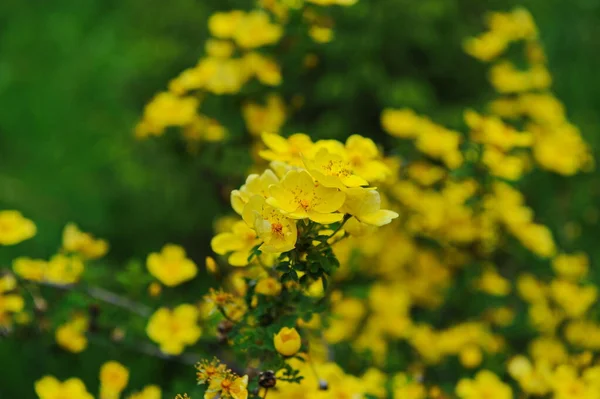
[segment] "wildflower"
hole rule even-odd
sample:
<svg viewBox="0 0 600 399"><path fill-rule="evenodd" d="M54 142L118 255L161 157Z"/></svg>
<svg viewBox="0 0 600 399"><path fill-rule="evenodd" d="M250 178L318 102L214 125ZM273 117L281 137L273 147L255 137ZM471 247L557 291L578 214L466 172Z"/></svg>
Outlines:
<svg viewBox="0 0 600 399"><path fill-rule="evenodd" d="M314 182L311 176L306 171L300 170L290 170L283 178L279 184L271 185L269 189L270 195L266 202L270 205L280 210L287 216L294 219L301 219L308 218L315 222L323 224L329 224L340 221L343 217L343 214L335 212L343 205L345 198L344 193L334 188L324 187Z"/></svg>
<svg viewBox="0 0 600 399"><path fill-rule="evenodd" d="M268 95L265 106L251 102L249 103L245 103L242 108L242 114L248 130L250 133L257 136L265 132L274 134L278 133L285 122L286 118L286 110L285 105L281 97L277 95Z"/></svg>
<svg viewBox="0 0 600 399"><path fill-rule="evenodd" d="M86 335L85 335L88 329L89 323L88 318L80 314L74 316L71 320L61 325L56 329L55 338L58 345L64 349L74 353L79 353L83 351L87 348L88 342Z"/></svg>
<svg viewBox="0 0 600 399"><path fill-rule="evenodd" d="M74 255L69 256L58 254L52 257L49 261L45 273L45 281L46 281L56 284L64 285L77 283L80 279L84 271L84 265L82 261L79 257Z"/></svg>
<svg viewBox="0 0 600 399"><path fill-rule="evenodd" d="M141 391L132 394L127 397L127 399L161 399L162 393L160 387L153 385L148 385Z"/></svg>
<svg viewBox="0 0 600 399"><path fill-rule="evenodd" d="M274 344L275 348L278 352L284 356L289 357L294 355L300 350L301 346L301 338L296 329L294 328L283 327L274 337Z"/></svg>
<svg viewBox="0 0 600 399"><path fill-rule="evenodd" d="M196 114L196 110L198 106L198 100L194 97L181 97L169 92L162 92L155 96L145 107L143 120L136 128L136 133L137 137L142 138L152 135L161 135L167 126L184 126L192 121Z"/></svg>
<svg viewBox="0 0 600 399"><path fill-rule="evenodd" d="M63 382L58 381L54 376L45 376L35 382L35 392L40 399L54 399L58 398L65 399L93 399L93 397L87 390L83 382L77 378L72 378L68 379Z"/></svg>
<svg viewBox="0 0 600 399"><path fill-rule="evenodd" d="M236 41L239 46L245 48L254 48L259 47L277 42L282 34L282 30L281 26L270 23L267 13L260 11L252 11L247 13L236 10L228 13L216 13L211 16L209 20L209 29L212 35L219 38L230 38Z"/></svg>
<svg viewBox="0 0 600 399"><path fill-rule="evenodd" d="M389 168L386 164L382 162L380 151L372 140L358 135L352 135L346 140L345 149L350 163L354 172L359 176L370 182L381 181L385 180L391 173Z"/></svg>
<svg viewBox="0 0 600 399"><path fill-rule="evenodd" d="M231 232L226 232L216 235L211 241L211 247L216 254L223 255L231 253L228 258L228 263L233 266L246 266L252 249L261 242L254 230L249 227L244 221L238 221L233 226Z"/></svg>
<svg viewBox="0 0 600 399"><path fill-rule="evenodd" d="M259 238L264 241L260 249L266 252L285 252L294 248L297 240L297 230L295 222L283 215L275 208L267 204L264 198L256 195L251 198L244 208L242 216L245 222L256 231Z"/></svg>
<svg viewBox="0 0 600 399"><path fill-rule="evenodd" d="M100 399L118 399L121 393L125 388L129 379L129 370L119 363L115 361L110 361L103 364L100 370Z"/></svg>
<svg viewBox="0 0 600 399"><path fill-rule="evenodd" d="M63 230L63 247L66 251L80 253L85 259L96 259L105 255L108 250L108 244L105 240L99 239L95 239L91 234L82 232L74 223L68 223Z"/></svg>
<svg viewBox="0 0 600 399"><path fill-rule="evenodd" d="M33 259L25 257L20 257L13 260L13 269L14 273L22 278L26 279L31 281L40 282L44 280L47 267L47 261L40 259Z"/></svg>
<svg viewBox="0 0 600 399"><path fill-rule="evenodd" d="M281 69L279 65L274 59L266 57L256 52L249 52L244 56L243 60L249 73L253 75L263 84L269 86L277 86L281 84L282 78ZM280 112L279 116L285 120L285 108L283 102L280 97L272 95L268 97L267 104L267 108L270 108L268 100L273 97L281 102L280 104L273 104L279 107L278 111ZM275 130L265 129L265 131L271 131L276 132ZM250 128L251 133L254 133ZM259 132L255 134L259 134L262 132ZM249 126L248 121L247 124Z"/></svg>
<svg viewBox="0 0 600 399"><path fill-rule="evenodd" d="M589 264L589 260L586 254L582 252L569 255L567 254L558 254L552 261L552 266L554 271L562 277L572 281L576 281L582 279L588 274Z"/></svg>
<svg viewBox="0 0 600 399"><path fill-rule="evenodd" d="M279 183L279 179L272 170L267 169L260 175L256 174L252 174L247 177L245 184L241 186L239 190L233 190L230 195L232 208L241 216L245 205L253 195L258 195L267 198L269 195L269 187L273 184ZM233 229L233 224L230 228Z"/></svg>
<svg viewBox="0 0 600 399"><path fill-rule="evenodd" d="M309 173L314 177L317 182L326 187L342 189L349 187L359 187L369 185L366 180L354 174L351 164L341 155L331 152L326 148L322 148L315 154L314 159L303 158L304 164Z"/></svg>
<svg viewBox="0 0 600 399"><path fill-rule="evenodd" d="M482 291L491 295L500 296L505 296L509 294L511 289L511 286L509 281L498 274L495 270L491 269L487 269L480 278L478 282L478 289Z"/></svg>
<svg viewBox="0 0 600 399"><path fill-rule="evenodd" d="M503 53L506 49L508 45L508 40L503 36L493 31L491 32L486 32L477 37L470 38L465 41L463 45L466 53L482 61L488 62L494 59Z"/></svg>
<svg viewBox="0 0 600 399"><path fill-rule="evenodd" d="M415 138L419 133L421 124L423 119L417 115L411 109L402 109L398 110L392 109L385 109L381 115L381 124L386 132L393 136L403 138Z"/></svg>
<svg viewBox="0 0 600 399"><path fill-rule="evenodd" d="M214 358L210 363L206 359L199 362L195 365L197 378L199 384L204 384L209 383L214 378L223 375L227 371L225 365L220 363L218 359Z"/></svg>
<svg viewBox="0 0 600 399"><path fill-rule="evenodd" d="M248 395L247 387L248 383L248 377L247 375L240 377L230 372L224 375L215 377L211 381L205 394L204 399L226 398L241 399L247 399Z"/></svg>
<svg viewBox="0 0 600 399"><path fill-rule="evenodd" d="M483 370L478 372L474 379L468 379L464 378L459 381L456 387L456 394L462 399L477 399L485 397L487 399L513 399L512 390L509 385L505 384L493 373L487 370Z"/></svg>
<svg viewBox="0 0 600 399"><path fill-rule="evenodd" d="M346 190L346 200L341 210L351 215L362 223L377 226L381 226L389 223L399 216L395 211L380 209L381 203L380 193L374 189L364 188L351 188Z"/></svg>
<svg viewBox="0 0 600 399"><path fill-rule="evenodd" d="M187 257L184 249L178 245L170 244L166 244L162 249L160 253L151 253L147 258L147 267L149 272L162 283L169 287L175 286L192 279L197 275L197 267L195 263Z"/></svg>
<svg viewBox="0 0 600 399"><path fill-rule="evenodd" d="M10 315L12 314L21 312L24 307L24 301L22 297L15 293L9 293L16 288L16 279L11 274L6 274L0 277L0 326L6 327L11 325L11 320Z"/></svg>
<svg viewBox="0 0 600 399"><path fill-rule="evenodd" d="M19 243L32 237L36 234L36 226L32 221L23 217L21 213L15 210L5 210L0 212L0 245L14 245Z"/></svg>
<svg viewBox="0 0 600 399"><path fill-rule="evenodd" d="M195 344L201 335L201 330L197 323L199 316L199 311L195 306L187 304L182 304L171 310L165 307L161 308L154 312L150 318L146 328L146 332L153 341L159 344L162 352L172 355L177 355L182 353L185 346Z"/></svg>
<svg viewBox="0 0 600 399"><path fill-rule="evenodd" d="M265 159L271 161L280 161L288 164L292 166L302 166L302 154L306 154L313 148L314 144L309 136L305 134L299 133L294 134L287 138L282 137L272 133L267 132L262 134L262 139L267 148L266 150L260 152L260 156Z"/></svg>
<svg viewBox="0 0 600 399"><path fill-rule="evenodd" d="M462 365L467 368L473 368L478 366L481 362L483 357L480 348L474 345L468 345L467 347L463 348L460 352L459 358Z"/></svg>
<svg viewBox="0 0 600 399"><path fill-rule="evenodd" d="M276 296L280 294L282 289L281 283L277 279L270 277L260 280L256 285L255 289L255 293L267 296Z"/></svg>
<svg viewBox="0 0 600 399"><path fill-rule="evenodd" d="M317 25L314 25L309 28L309 35L315 42L320 43L326 43L330 42L333 38L333 30L330 28Z"/></svg>

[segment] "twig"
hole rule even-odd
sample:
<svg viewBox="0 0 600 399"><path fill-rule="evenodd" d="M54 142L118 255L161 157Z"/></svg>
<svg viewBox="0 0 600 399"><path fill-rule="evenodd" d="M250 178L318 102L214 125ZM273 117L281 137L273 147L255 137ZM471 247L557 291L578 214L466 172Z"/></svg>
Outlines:
<svg viewBox="0 0 600 399"><path fill-rule="evenodd" d="M136 302L107 290L97 287L89 286L89 287L73 284L59 284L41 281L28 281L28 282L42 286L46 286L66 291L79 291L91 297L132 312L142 317L147 318L152 312L151 308L143 304Z"/></svg>

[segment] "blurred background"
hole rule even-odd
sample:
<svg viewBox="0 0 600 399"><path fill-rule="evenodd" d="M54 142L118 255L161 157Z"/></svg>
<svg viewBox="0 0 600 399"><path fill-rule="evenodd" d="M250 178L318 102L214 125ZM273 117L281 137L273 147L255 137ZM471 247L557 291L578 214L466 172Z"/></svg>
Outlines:
<svg viewBox="0 0 600 399"><path fill-rule="evenodd" d="M182 70L194 64L203 53L207 18L213 11L248 7L247 2L219 0L129 0L29 1L5 0L0 3L0 209L17 209L38 224L38 237L15 247L0 249L0 267L8 267L12 258L21 255L47 258L59 248L62 228L69 220L111 243L111 249L102 266L122 270L168 242L183 245L199 266L204 263L215 217L228 212L228 191L243 181L239 165L251 165L247 149L243 147L189 154L174 134L139 142L132 131L148 100ZM460 128L463 108L478 105L491 96L484 66L462 52L462 39L483 30L482 17L487 10L505 11L518 4L530 10L538 24L549 59L556 95L564 102L568 114L597 154L600 143L600 50L600 0L528 0L524 1L496 0L360 0L356 6L329 10L336 23L334 41L318 47L319 64L300 86L286 85L286 98L301 90L306 102L283 130L284 134L305 130L316 138L343 138L356 132L386 143L378 118L384 107L411 107L441 123ZM48 372L62 378L79 375L94 390L99 366L112 355L131 368L131 387L156 382L166 387L166 394L187 391L193 386L194 371L191 367L93 343L83 357L53 347L51 335L37 341L0 338L0 357L5 363L0 381L0 398L33 397L32 382ZM549 223L563 249L588 251L592 260L600 258L600 249L596 242L600 229L593 221L600 194L600 174L594 172L567 179L544 172L529 176L524 188L541 221ZM177 295L199 299L211 281L201 278L197 284L185 285ZM231 129L242 126L238 108L223 111L221 121Z"/></svg>

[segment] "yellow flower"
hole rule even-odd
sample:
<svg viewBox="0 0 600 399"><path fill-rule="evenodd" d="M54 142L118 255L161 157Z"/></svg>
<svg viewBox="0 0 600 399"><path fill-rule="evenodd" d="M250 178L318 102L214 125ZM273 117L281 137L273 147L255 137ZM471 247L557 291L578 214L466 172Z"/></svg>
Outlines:
<svg viewBox="0 0 600 399"><path fill-rule="evenodd" d="M395 211L380 209L381 205L381 198L378 190L367 188L350 188L346 190L346 200L342 208L342 211L351 215L359 221L363 223L375 226L381 226L389 223L399 216Z"/></svg>
<svg viewBox="0 0 600 399"><path fill-rule="evenodd" d="M287 139L278 135L267 132L262 134L262 139L267 148L268 149L260 152L260 156L265 159L271 161L280 161L293 166L302 166L302 155L307 153L313 148L314 144L308 135L300 133L293 134Z"/></svg>
<svg viewBox="0 0 600 399"><path fill-rule="evenodd" d="M14 245L19 243L32 237L36 234L36 226L32 221L23 217L21 213L15 210L5 210L0 212L0 245Z"/></svg>
<svg viewBox="0 0 600 399"><path fill-rule="evenodd" d="M229 38L234 39L239 46L245 48L254 48L274 43L278 41L282 34L282 30L281 26L271 23L267 13L257 10L246 13L242 11L235 10L231 12L219 12L212 15L209 20L209 29L212 35L219 38Z"/></svg>
<svg viewBox="0 0 600 399"><path fill-rule="evenodd" d="M261 83L270 86L277 86L281 84L282 78L281 69L278 63L274 59L266 57L256 52L251 52L244 55L243 60L249 73L254 75ZM285 121L285 108L283 103L281 100L281 104L277 104L280 108L280 112L282 113L281 118ZM275 130L264 129L267 131L271 131L275 132ZM270 107L268 103L266 107ZM256 134L262 133L261 131Z"/></svg>
<svg viewBox="0 0 600 399"><path fill-rule="evenodd" d="M589 267L589 259L585 253L580 252L572 255L562 254L557 255L552 261L552 266L555 272L560 275L560 276L573 281L577 281L587 276Z"/></svg>
<svg viewBox="0 0 600 399"><path fill-rule="evenodd" d="M309 35L315 42L320 43L326 43L330 42L333 38L333 30L330 28L317 25L314 25L309 28Z"/></svg>
<svg viewBox="0 0 600 399"><path fill-rule="evenodd" d="M40 399L93 399L93 397L87 390L83 382L77 378L71 378L66 380L62 383L52 376L46 376L35 382L35 392Z"/></svg>
<svg viewBox="0 0 600 399"><path fill-rule="evenodd" d="M214 358L212 361L204 360L201 361L196 364L195 367L197 371L196 373L197 379L198 384L204 384L211 381L214 378L218 377L222 377L227 371L226 366L220 363L218 359Z"/></svg>
<svg viewBox="0 0 600 399"><path fill-rule="evenodd" d="M110 361L102 364L100 371L100 399L118 399L121 393L125 388L129 379L129 370L119 363L115 361Z"/></svg>
<svg viewBox="0 0 600 399"><path fill-rule="evenodd" d="M294 220L288 218L272 206L268 205L263 197L256 195L251 198L244 208L242 216L245 222L256 231L259 238L264 241L260 249L266 252L285 252L295 248L297 237L297 228Z"/></svg>
<svg viewBox="0 0 600 399"><path fill-rule="evenodd" d="M511 286L509 281L500 275L493 269L486 269L479 279L478 284L477 282L478 289L488 294L498 296L505 296L509 294L511 290Z"/></svg>
<svg viewBox="0 0 600 399"><path fill-rule="evenodd" d="M13 260L13 271L19 276L25 279L33 281L40 282L44 280L46 271L48 265L46 261L41 259L33 259L25 257L20 257Z"/></svg>
<svg viewBox="0 0 600 399"><path fill-rule="evenodd" d="M301 346L301 338L296 329L294 328L283 327L274 337L274 344L275 348L278 352L284 356L289 357L294 355L300 350Z"/></svg>
<svg viewBox="0 0 600 399"><path fill-rule="evenodd" d="M226 40L208 39L205 44L205 49L207 54L212 57L223 58L229 58L233 53L235 49L234 44Z"/></svg>
<svg viewBox="0 0 600 399"><path fill-rule="evenodd" d="M162 393L160 387L154 385L150 385L143 388L143 390L132 394L127 397L127 399L161 399Z"/></svg>
<svg viewBox="0 0 600 399"><path fill-rule="evenodd" d="M105 255L108 250L108 244L105 240L99 239L95 239L91 234L80 231L76 225L72 223L68 223L63 230L63 248L69 252L77 252L87 259L96 259Z"/></svg>
<svg viewBox="0 0 600 399"><path fill-rule="evenodd" d="M251 197L255 195L261 196L265 198L269 196L269 187L274 184L278 183L279 179L271 169L266 169L261 175L255 174L250 174L247 178L245 184L241 186L239 190L233 190L231 193L231 204L234 211L241 215L245 206Z"/></svg>
<svg viewBox="0 0 600 399"><path fill-rule="evenodd" d="M10 273L0 277L0 326L8 327L12 324L11 315L22 311L24 307L24 301L22 297L15 293L8 293L16 288L16 279Z"/></svg>
<svg viewBox="0 0 600 399"><path fill-rule="evenodd" d="M228 258L228 263L233 266L246 266L252 249L261 242L258 238L255 231L249 227L244 221L237 221L232 227L232 232L226 232L216 235L211 241L211 247L214 252L220 255L231 254Z"/></svg>
<svg viewBox="0 0 600 399"><path fill-rule="evenodd" d="M266 104L265 106L251 102L243 104L242 112L248 131L252 134L258 136L264 132L273 133L271 134L278 133L285 122L286 116L286 110L284 102L280 96L272 94L267 97Z"/></svg>
<svg viewBox="0 0 600 399"><path fill-rule="evenodd" d="M268 296L276 296L280 294L282 289L281 283L277 279L270 277L260 280L256 285L255 289L255 293Z"/></svg>
<svg viewBox="0 0 600 399"><path fill-rule="evenodd" d="M266 201L268 204L280 210L287 216L294 219L303 219L308 218L313 221L322 224L329 224L340 221L343 217L343 214L335 212L343 205L345 198L344 193L334 188L325 187L315 182L308 172L301 170L290 170L283 178L279 184L271 185L269 189L270 196Z"/></svg>
<svg viewBox="0 0 600 399"><path fill-rule="evenodd" d="M203 399L214 399L218 397L222 398L245 399L249 398L247 389L248 381L248 376L246 375L242 377L236 376L232 374L221 377L216 377L212 379Z"/></svg>
<svg viewBox="0 0 600 399"><path fill-rule="evenodd" d="M480 399L484 398L489 399L513 399L512 390L509 385L505 384L493 373L487 370L483 370L478 372L475 379L468 379L464 378L459 381L456 387L456 394L462 399Z"/></svg>
<svg viewBox="0 0 600 399"><path fill-rule="evenodd" d="M474 368L481 364L482 358L482 353L480 348L474 345L468 345L460 351L459 358L462 365L467 368Z"/></svg>
<svg viewBox="0 0 600 399"><path fill-rule="evenodd" d="M304 164L309 173L313 176L318 183L326 187L344 189L347 187L358 187L368 185L368 182L355 174L349 161L339 154L330 152L327 148L321 148L315 155L314 159L303 158Z"/></svg>
<svg viewBox="0 0 600 399"><path fill-rule="evenodd" d="M477 37L469 38L463 44L465 52L473 57L486 62L490 61L502 54L506 49L508 45L508 40L503 36L495 32L486 32Z"/></svg>
<svg viewBox="0 0 600 399"><path fill-rule="evenodd" d="M201 335L201 330L197 323L199 316L199 311L195 306L188 304L182 304L171 310L165 307L161 308L154 312L150 318L146 328L146 332L150 339L159 344L162 352L172 355L177 355L182 353L185 345L192 345L197 342Z"/></svg>
<svg viewBox="0 0 600 399"><path fill-rule="evenodd" d="M375 144L371 139L363 137L359 135L351 135L346 142L345 149L352 168L355 173L369 182L382 181L386 179L391 174L391 170L382 160L380 152Z"/></svg>
<svg viewBox="0 0 600 399"><path fill-rule="evenodd" d="M275 43L279 40L283 33L283 30L281 26L273 24L269 21L269 17L267 13L262 11L255 10L248 13L238 21L233 37L239 46L243 48L254 48Z"/></svg>
<svg viewBox="0 0 600 399"><path fill-rule="evenodd" d="M393 136L403 138L412 138L417 137L422 122L422 118L415 114L414 110L406 109L385 109L381 115L381 124L386 132Z"/></svg>
<svg viewBox="0 0 600 399"><path fill-rule="evenodd" d="M143 120L136 128L136 135L141 138L151 135L161 135L167 126L183 126L191 122L196 114L196 112L199 102L195 97L181 97L169 92L162 92L155 96L145 107Z"/></svg>
<svg viewBox="0 0 600 399"><path fill-rule="evenodd" d="M197 275L197 267L195 263L187 257L184 249L178 245L170 244L166 244L160 253L151 253L147 259L147 267L150 273L162 283L169 287L175 286L192 279Z"/></svg>
<svg viewBox="0 0 600 399"><path fill-rule="evenodd" d="M84 271L84 264L78 256L69 256L58 254L52 257L48 263L45 275L45 280L52 283L64 285L77 283Z"/></svg>
<svg viewBox="0 0 600 399"><path fill-rule="evenodd" d="M212 35L219 38L229 38L233 37L236 28L239 21L244 17L244 12L237 10L229 12L218 12L211 15L209 19L208 24L209 30Z"/></svg>
<svg viewBox="0 0 600 399"><path fill-rule="evenodd" d="M574 283L564 280L553 280L550 285L550 291L555 301L563 308L567 315L573 318L583 317L587 311L596 301L598 294L596 286L592 285L581 287Z"/></svg>
<svg viewBox="0 0 600 399"><path fill-rule="evenodd" d="M88 328L88 319L82 315L77 315L69 321L59 326L55 333L56 343L64 349L74 353L79 353L83 351L87 348L88 342L87 338L85 334Z"/></svg>

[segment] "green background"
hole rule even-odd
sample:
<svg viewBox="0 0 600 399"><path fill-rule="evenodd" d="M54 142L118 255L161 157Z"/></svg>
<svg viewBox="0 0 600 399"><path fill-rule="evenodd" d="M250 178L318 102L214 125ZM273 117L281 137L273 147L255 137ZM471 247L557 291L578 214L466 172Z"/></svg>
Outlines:
<svg viewBox="0 0 600 399"><path fill-rule="evenodd" d="M63 225L70 220L110 242L112 250L99 267L122 269L168 242L181 243L200 266L208 253L214 216L228 212L228 190L240 184L244 171L235 166L250 162L239 138L229 149L207 148L199 157L187 153L175 134L140 142L131 133L147 101L181 70L194 64L203 53L203 43L207 36L206 21L211 12L249 5L240 1L77 0L31 1L3 0L0 4L0 209L18 209L38 224L38 237L17 246L0 249L0 267L8 267L12 258L21 255L47 258L57 250ZM317 138L341 138L357 132L387 143L378 122L382 108L408 106L451 126L460 126L462 108L479 105L491 96L484 66L462 53L461 40L482 30L482 15L489 10L507 10L518 3L530 9L539 26L555 82L554 90L596 154L599 146L600 71L600 0L576 0L482 1L474 0L359 0L357 6L327 10L336 22L334 42L313 48L321 60L317 68L306 75L293 76L283 89L286 99L297 92L306 95L306 106L295 115L283 132L305 131ZM94 342L83 356L68 354L53 345L53 337L28 331L9 338L0 338L0 359L4 365L0 378L0 398L33 397L32 382L45 374L82 377L92 392L96 392L98 367L108 359L120 360L132 369L130 387L140 388L147 383L161 383L167 395L185 391L194 394L194 371L190 367ZM551 225L562 248L588 251L594 261L600 254L596 241L600 231L591 217L600 196L598 172L567 178L539 172L526 179L525 190L541 221ZM170 301L200 297L212 280L205 276L167 295ZM239 112L223 107L220 120L234 130L241 126ZM581 225L581 235L571 241L563 227L569 219ZM284 75L300 61L289 58L284 65Z"/></svg>

